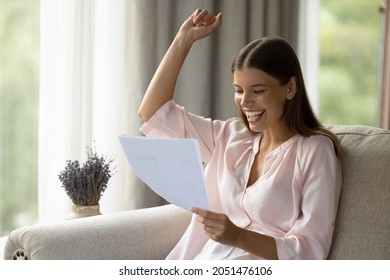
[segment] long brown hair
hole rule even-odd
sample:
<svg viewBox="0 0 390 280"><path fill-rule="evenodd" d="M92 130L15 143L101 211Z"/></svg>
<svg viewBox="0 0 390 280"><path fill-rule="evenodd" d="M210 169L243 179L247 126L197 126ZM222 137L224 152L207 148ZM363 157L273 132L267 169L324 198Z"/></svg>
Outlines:
<svg viewBox="0 0 390 280"><path fill-rule="evenodd" d="M303 136L322 135L329 137L333 143L336 155L341 157L341 149L339 140L336 135L322 125L315 115L307 95L300 64L296 54L290 45L281 38L275 37L273 38L261 38L250 43L240 50L233 61L231 68L232 74L236 69L253 68L257 68L267 73L277 79L281 85L285 85L292 77L296 77L297 91L293 99L286 101L284 111L282 117L286 124L295 132ZM238 112L239 116L249 129L248 122L243 112L239 108Z"/></svg>

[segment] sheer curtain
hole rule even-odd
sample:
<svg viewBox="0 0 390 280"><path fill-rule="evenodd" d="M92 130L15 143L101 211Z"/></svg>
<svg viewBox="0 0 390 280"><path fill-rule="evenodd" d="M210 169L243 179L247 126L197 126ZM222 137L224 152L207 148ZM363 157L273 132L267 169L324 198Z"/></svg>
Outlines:
<svg viewBox="0 0 390 280"><path fill-rule="evenodd" d="M290 41L293 47L297 47L298 1L282 0L209 1L179 0L115 0L83 0L41 0L41 73L39 137L39 213L41 222L48 222L64 218L70 210L71 203L58 179L58 174L65 166L66 160L85 160L86 146L96 145L98 151L114 159L115 173L101 200L101 209L103 213L160 205L165 202L139 181L133 173L122 152L118 139L119 134L138 135L141 123L137 115L137 110L149 82L161 59L181 24L197 7L204 7L215 12L222 11L224 15L223 24L213 36L196 43L184 66L177 85L175 100L193 113L215 118L224 118L235 116L231 83L230 64L237 51L248 42L261 36L280 36Z"/></svg>
<svg viewBox="0 0 390 280"><path fill-rule="evenodd" d="M41 0L41 66L39 124L39 216L41 222L48 222L62 218L68 214L71 203L58 179L59 172L64 169L67 160L85 161L87 147L95 147L98 153L114 159L113 167L116 166L119 174L122 157L118 141L121 130L123 112L121 105L124 97L124 53L125 49L124 38L124 1L116 0L114 6L111 1ZM125 207L126 198L122 193L122 186L119 182L118 174L114 174L101 201L102 212L117 211ZM104 200L113 201L105 204Z"/></svg>

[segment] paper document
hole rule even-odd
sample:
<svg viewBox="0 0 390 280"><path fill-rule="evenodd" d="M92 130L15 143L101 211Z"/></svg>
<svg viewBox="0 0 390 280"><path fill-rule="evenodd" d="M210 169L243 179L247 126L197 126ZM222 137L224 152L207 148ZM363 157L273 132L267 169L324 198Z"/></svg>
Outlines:
<svg viewBox="0 0 390 280"><path fill-rule="evenodd" d="M190 211L192 207L197 207L208 210L209 208L203 173L203 168L200 155L199 143L194 139L165 139L134 136L120 136L119 138L123 149L130 164L138 177L159 195L171 203Z"/></svg>

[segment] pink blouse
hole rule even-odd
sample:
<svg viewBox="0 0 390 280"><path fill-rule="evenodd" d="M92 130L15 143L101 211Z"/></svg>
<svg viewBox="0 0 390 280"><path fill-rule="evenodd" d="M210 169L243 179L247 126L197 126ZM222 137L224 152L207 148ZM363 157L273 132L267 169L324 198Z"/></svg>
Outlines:
<svg viewBox="0 0 390 280"><path fill-rule="evenodd" d="M333 145L330 139L324 136L303 137L297 134L268 154L265 160L263 174L253 185L246 187L253 160L259 149L259 145L262 133L252 134L238 118L232 118L225 121L207 119L188 113L173 101L169 101L147 122L140 129L147 137L192 138L198 139L201 151L202 159L206 164L205 171L205 178L210 208L214 212L225 213L233 223L240 227L274 237L276 242L279 259L326 259L331 245L342 179L341 165L335 154ZM205 235L202 224L198 223L194 216L184 235L166 259L261 259L256 256L240 249L215 242Z"/></svg>

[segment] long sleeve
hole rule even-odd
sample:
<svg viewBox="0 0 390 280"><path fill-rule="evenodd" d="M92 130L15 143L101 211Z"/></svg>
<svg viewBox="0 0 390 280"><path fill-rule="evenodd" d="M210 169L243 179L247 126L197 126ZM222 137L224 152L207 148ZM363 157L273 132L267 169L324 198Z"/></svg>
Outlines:
<svg viewBox="0 0 390 280"><path fill-rule="evenodd" d="M331 245L335 222L341 186L341 165L339 160L335 155L332 142L326 137L322 136L308 137L297 151L297 156L302 184L302 192L301 213L295 224L286 234L283 238L276 238L279 259L326 259Z"/></svg>
<svg viewBox="0 0 390 280"><path fill-rule="evenodd" d="M182 138L191 138L198 139L203 161L207 163L215 147L214 136L214 130L220 126L218 121L213 121L210 119L197 116L186 112L183 107L179 106L172 100L163 105L150 120L141 126L140 131L144 134L151 137Z"/></svg>

